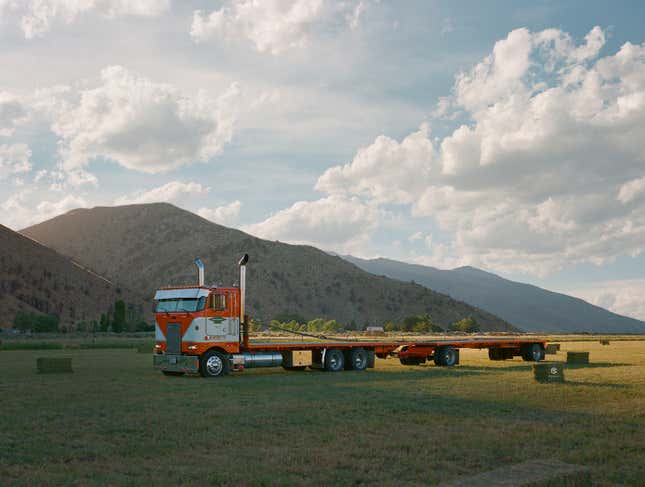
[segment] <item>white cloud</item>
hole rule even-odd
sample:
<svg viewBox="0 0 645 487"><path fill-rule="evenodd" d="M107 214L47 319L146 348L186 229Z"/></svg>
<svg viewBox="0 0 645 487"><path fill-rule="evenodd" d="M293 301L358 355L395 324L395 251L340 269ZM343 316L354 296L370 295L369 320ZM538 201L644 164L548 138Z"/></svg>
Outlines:
<svg viewBox="0 0 645 487"><path fill-rule="evenodd" d="M135 16L150 17L159 15L169 10L170 0L19 0L0 3L0 20L7 18L18 23L26 39L41 37L51 30L54 26L71 24L81 15L92 13L111 18L126 16Z"/></svg>
<svg viewBox="0 0 645 487"><path fill-rule="evenodd" d="M326 170L315 187L331 195L357 195L373 203L409 203L414 216L433 218L454 241L444 244L433 244L431 255L419 258L433 263L478 265L502 271L519 271L543 275L570 263L589 262L600 264L621 255L636 255L645 252L645 205L641 199L645 166L645 45L624 44L616 54L597 58L605 39L602 30L595 27L578 46L567 33L552 29L535 33L519 28L495 44L492 53L469 71L457 76L452 97L443 100L434 117L451 120L450 110L462 111L470 120L442 139L431 140L427 127L404 138L401 143L384 136L377 137L373 144L358 151L351 163Z"/></svg>
<svg viewBox="0 0 645 487"><path fill-rule="evenodd" d="M357 194L368 194L380 202L396 202L411 203L415 195L423 190L430 175L436 155L432 142L428 138L428 126L423 124L419 131L409 135L400 143L386 136L379 136L370 146L360 149L352 161L345 165L330 168L320 177L316 185L316 190L332 194L352 193Z"/></svg>
<svg viewBox="0 0 645 487"><path fill-rule="evenodd" d="M350 29L355 30L359 27L361 18L364 14L367 9L368 5L366 1L360 0L355 6L351 12L351 13L347 15L347 19Z"/></svg>
<svg viewBox="0 0 645 487"><path fill-rule="evenodd" d="M32 192L28 189L11 196L0 205L0 223L16 230L47 220L73 209L87 207L87 201L81 197L67 194L64 198L53 201L42 201L33 205L28 202Z"/></svg>
<svg viewBox="0 0 645 487"><path fill-rule="evenodd" d="M624 203L628 203L640 197L645 196L645 177L641 177L630 181L622 185L619 190L618 195L618 200Z"/></svg>
<svg viewBox="0 0 645 487"><path fill-rule="evenodd" d="M170 85L155 83L145 78L136 76L121 66L112 66L101 70L101 86L79 91L77 101L60 104L51 128L61 139L62 168L67 171L79 170L88 164L93 158L102 157L113 160L127 168L149 173L156 173L171 170L190 163L207 161L219 153L232 137L236 110L235 103L238 93L236 84L214 100L201 91L192 97L184 95Z"/></svg>
<svg viewBox="0 0 645 487"><path fill-rule="evenodd" d="M7 178L11 175L30 171L32 167L30 159L32 154L30 148L25 144L20 143L18 144L0 144L0 180Z"/></svg>
<svg viewBox="0 0 645 487"><path fill-rule="evenodd" d="M645 289L645 279L628 279L624 280L605 281L563 291L569 294L578 297L598 306L608 309L613 312L645 321Z"/></svg>
<svg viewBox="0 0 645 487"><path fill-rule="evenodd" d="M25 120L27 116L26 108L18 97L4 91L0 91L0 137L8 137L13 135L17 125Z"/></svg>
<svg viewBox="0 0 645 487"><path fill-rule="evenodd" d="M239 215L242 205L240 201L236 200L227 205L221 206L214 208L209 208L203 207L198 210L197 214L206 219L222 225L227 225L236 220Z"/></svg>
<svg viewBox="0 0 645 487"><path fill-rule="evenodd" d="M367 8L366 0L336 3L323 0L230 0L219 9L208 14L199 10L195 11L190 33L195 42L205 42L216 39L245 39L251 42L257 51L270 53L276 55L293 48L306 46L315 30L338 29L337 18L344 18L348 27L353 30L358 28L361 17Z"/></svg>
<svg viewBox="0 0 645 487"><path fill-rule="evenodd" d="M357 197L347 198L339 196L330 196L314 201L300 201L257 224L243 226L243 230L262 238L315 246L328 250L351 253L355 255L365 255L369 250L369 243L372 232L376 229L384 215L382 211L363 203Z"/></svg>
<svg viewBox="0 0 645 487"><path fill-rule="evenodd" d="M185 197L204 194L211 190L199 183L191 182L185 183L177 181L172 181L164 185L145 191L141 191L133 194L117 198L114 202L115 205L142 204L160 202L175 202Z"/></svg>

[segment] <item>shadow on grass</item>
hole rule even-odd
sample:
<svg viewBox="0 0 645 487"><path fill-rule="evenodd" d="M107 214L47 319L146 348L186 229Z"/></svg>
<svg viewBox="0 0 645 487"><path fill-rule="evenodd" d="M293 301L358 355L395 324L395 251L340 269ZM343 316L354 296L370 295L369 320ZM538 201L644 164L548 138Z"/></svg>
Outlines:
<svg viewBox="0 0 645 487"><path fill-rule="evenodd" d="M460 369L483 372L489 371L500 372L507 372L532 370L532 366L535 363L528 363L523 365L518 365L494 367L488 366L474 366L464 365L456 366ZM600 362L584 364L569 363L557 361L550 362L548 361L542 361L541 364L558 363L564 364L565 369L582 369L603 368L627 366L633 365L628 363L616 363Z"/></svg>
<svg viewBox="0 0 645 487"><path fill-rule="evenodd" d="M603 382L603 383L586 382L574 381L566 381L561 385L567 386L565 385L574 386L583 386L605 388L615 388L617 389L628 388L629 386L625 384Z"/></svg>

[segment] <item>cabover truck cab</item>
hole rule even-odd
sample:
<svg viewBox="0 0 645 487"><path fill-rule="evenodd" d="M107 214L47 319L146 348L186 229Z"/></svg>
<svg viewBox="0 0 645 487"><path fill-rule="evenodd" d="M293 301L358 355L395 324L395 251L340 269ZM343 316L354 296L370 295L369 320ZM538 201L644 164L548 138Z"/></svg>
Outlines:
<svg viewBox="0 0 645 487"><path fill-rule="evenodd" d="M154 367L167 375L182 375L186 373L198 373L205 377L218 377L227 373L255 367L282 367L288 370L303 370L308 367L337 372L344 370L363 370L374 367L375 358L397 357L403 365L418 365L432 360L438 366L452 366L459 363L459 350L463 348L488 349L490 360L504 360L519 356L528 361L544 360L545 341L534 339L500 338L469 338L411 342L391 341L358 341L342 340L319 342L249 342L248 318L245 313L246 267L248 260L248 253L239 262L239 287L208 287L204 285L204 267L200 259L195 260L198 270L198 282L197 286L168 287L159 289L156 294Z"/></svg>

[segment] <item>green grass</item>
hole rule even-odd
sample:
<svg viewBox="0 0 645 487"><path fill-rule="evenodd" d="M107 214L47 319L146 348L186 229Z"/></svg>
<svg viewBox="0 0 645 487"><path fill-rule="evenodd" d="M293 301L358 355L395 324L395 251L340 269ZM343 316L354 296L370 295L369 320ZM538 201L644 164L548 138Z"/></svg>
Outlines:
<svg viewBox="0 0 645 487"><path fill-rule="evenodd" d="M387 485L426 485L533 459L553 459L590 466L595 485L639 485L645 477L645 342L624 342L608 345L570 342L548 360L565 361L567 350L590 351L591 365L565 369L566 384L537 384L530 365L519 360L490 362L485 351L462 350L460 366L448 369L431 366L403 367L393 360L377 360L377 369L359 373L285 372L280 369L253 370L215 380L187 377L166 377L150 368L151 356L131 350L81 349L30 351L0 351L0 484L86 485L91 484L131 485L180 484L305 485L376 483ZM43 356L73 356L74 374L37 375L35 358Z"/></svg>

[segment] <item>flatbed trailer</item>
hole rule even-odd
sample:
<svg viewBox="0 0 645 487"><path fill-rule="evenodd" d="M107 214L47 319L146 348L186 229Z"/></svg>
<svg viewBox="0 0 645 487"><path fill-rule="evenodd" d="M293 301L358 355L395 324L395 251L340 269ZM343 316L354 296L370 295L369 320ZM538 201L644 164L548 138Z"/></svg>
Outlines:
<svg viewBox="0 0 645 487"><path fill-rule="evenodd" d="M187 373L198 373L205 377L216 377L235 371L258 367L282 367L288 370L303 370L307 367L335 372L373 368L376 358L396 357L405 366L418 365L430 361L440 366L453 366L459 364L459 350L464 348L477 349L488 349L490 360L504 360L519 356L528 361L543 361L546 343L543 339L525 337L511 338L482 337L410 341L348 340L335 339L316 341L268 342L250 341L249 320L245 312L245 270L248 254L239 261L240 275L240 286L232 288L204 287L204 269L200 259L195 260L198 267L198 286L161 288L156 294L157 306L155 318L155 349L152 366L167 375L181 375Z"/></svg>

